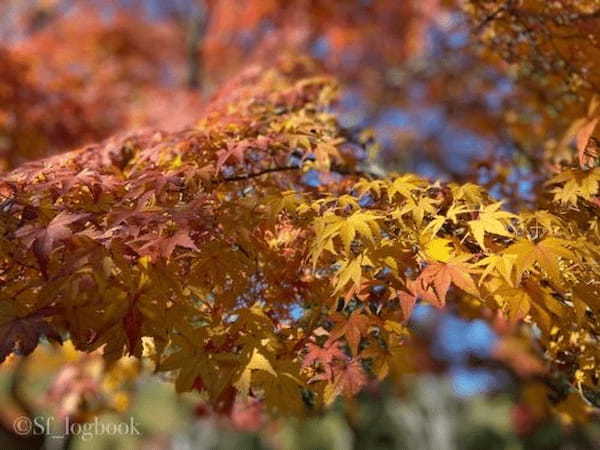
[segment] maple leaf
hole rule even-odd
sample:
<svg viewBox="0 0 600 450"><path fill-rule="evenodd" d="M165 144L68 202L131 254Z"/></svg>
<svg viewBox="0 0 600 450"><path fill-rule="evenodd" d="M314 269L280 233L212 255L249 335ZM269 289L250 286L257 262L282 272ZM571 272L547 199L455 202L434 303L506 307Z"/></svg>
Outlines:
<svg viewBox="0 0 600 450"><path fill-rule="evenodd" d="M416 281L412 280L407 280L407 287L410 292L407 292L399 290L396 294L397 299L398 298L403 316L404 321L408 321L410 318L414 309L416 302L419 297L418 289L420 288L420 283ZM435 302L435 297L433 294L433 301Z"/></svg>
<svg viewBox="0 0 600 450"><path fill-rule="evenodd" d="M518 218L519 217L509 212L497 210L502 206L502 202L498 202L484 207L479 211L479 215L477 220L469 221L468 224L475 239L479 245L484 250L486 250L484 239L485 233L494 234L506 237L512 237L513 235L507 231L507 227L509 224L509 220Z"/></svg>
<svg viewBox="0 0 600 450"><path fill-rule="evenodd" d="M562 239L549 237L537 243L527 240L521 240L513 244L502 252L503 253L516 256L515 265L517 272L517 284L520 284L523 274L527 270L533 270L536 263L549 277L552 281L558 285L562 285L562 277L559 263L561 257L570 260L576 259L576 255L567 247L569 243Z"/></svg>
<svg viewBox="0 0 600 450"><path fill-rule="evenodd" d="M465 262L464 258L456 258L446 263L437 263L431 264L425 268L418 278L424 287L431 286L435 289L439 306L444 306L447 293L451 283L468 293L475 296L479 296L479 292L474 282L469 273L473 269Z"/></svg>
<svg viewBox="0 0 600 450"><path fill-rule="evenodd" d="M554 201L566 204L576 205L579 197L588 201L592 201L594 197L598 195L600 184L600 168L596 168L591 170L567 170L563 171L548 181L545 186L550 186L565 183L560 187L556 187L551 191L554 195Z"/></svg>
<svg viewBox="0 0 600 450"><path fill-rule="evenodd" d="M588 155L587 151L590 143L593 142L592 137L600 119L598 116L598 109L600 105L600 101L598 96L594 95L590 102L586 116L578 118L572 123L559 144L559 148L566 148L572 140L574 138L579 160L580 167L583 168L597 156L593 154Z"/></svg>
<svg viewBox="0 0 600 450"><path fill-rule="evenodd" d="M371 192L375 194L377 198L381 197L381 193L382 189L387 185L383 180L376 180L362 179L354 185L354 188L361 196L368 192Z"/></svg>
<svg viewBox="0 0 600 450"><path fill-rule="evenodd" d="M277 378L277 374L268 359L256 348L254 348L250 357L247 363L244 367L241 374L234 385L238 391L244 395L248 395L250 389L251 383L252 371L257 370L261 370L267 372Z"/></svg>
<svg viewBox="0 0 600 450"><path fill-rule="evenodd" d="M508 284L512 286L513 283L512 276L514 265L517 256L513 254L502 253L488 256L482 259L473 265L473 267L482 267L486 268L482 272L479 284L481 285L487 277L494 273L500 274Z"/></svg>
<svg viewBox="0 0 600 450"><path fill-rule="evenodd" d="M322 252L325 248L334 254L333 239L338 235L342 241L346 254L351 255L351 244L357 235L364 237L370 241L372 245L375 245L375 236L380 235L380 228L377 221L380 217L372 212L368 211L358 211L347 217L338 216L337 214L328 213L318 219L314 224L315 233L318 238L313 246L312 258L314 264ZM352 197L353 201L357 200Z"/></svg>
<svg viewBox="0 0 600 450"><path fill-rule="evenodd" d="M178 230L170 236L165 236L155 237L153 234L148 240L148 242L138 249L138 253L142 256L148 255L151 256L159 256L166 259L170 258L176 246L192 250L199 251L199 249L191 238L189 229L183 228ZM145 236L140 238L141 241L147 239Z"/></svg>
<svg viewBox="0 0 600 450"><path fill-rule="evenodd" d="M363 360L370 360L372 364L372 370L378 380L383 380L390 374L391 363L394 359L399 360L398 350L402 348L396 343L389 342L389 345L384 346L378 345L371 345L363 351L360 355Z"/></svg>
<svg viewBox="0 0 600 450"><path fill-rule="evenodd" d="M413 191L418 190L425 185L424 181L420 178L411 174L407 174L402 176L395 178L391 184L387 189L387 192L390 203L394 196L399 193L402 196L407 199L412 198Z"/></svg>
<svg viewBox="0 0 600 450"><path fill-rule="evenodd" d="M342 350L340 341L335 341L333 342L327 341L323 347L309 342L306 346L307 350L302 363L302 368L306 368L311 366L316 363L324 370L325 374L316 378L317 379L331 379L332 375L332 363L336 360L349 360L350 358Z"/></svg>
<svg viewBox="0 0 600 450"><path fill-rule="evenodd" d="M89 214L73 214L63 211L55 216L45 228L40 228L34 225L23 227L15 233L15 237L23 239L27 247L31 247L39 263L43 274L47 278L47 266L50 254L54 247L55 243L67 239L73 235L72 231L68 225L89 216Z"/></svg>
<svg viewBox="0 0 600 450"><path fill-rule="evenodd" d="M267 370L257 370L252 375L254 383L264 392L264 398L268 409L278 414L291 414L297 416L304 414L305 408L301 388L305 387L305 383L295 375L299 373L299 368L297 363L286 360L275 361L274 368L276 375Z"/></svg>
<svg viewBox="0 0 600 450"><path fill-rule="evenodd" d="M217 152L217 156L216 173L218 174L222 169L226 162L228 162L232 157L240 164L244 162L245 156L245 152L249 149L250 145L248 142L242 142L240 143L229 143L226 149L220 150Z"/></svg>
<svg viewBox="0 0 600 450"><path fill-rule="evenodd" d="M352 281L355 287L361 286L360 285L361 276L362 272L362 268L361 266L363 258L359 256L349 261L342 261L339 269L337 273L337 280L335 284L334 294L337 293L344 288L349 281Z"/></svg>
<svg viewBox="0 0 600 450"><path fill-rule="evenodd" d="M400 220L401 220L404 215L410 213L416 225L420 227L425 216L429 214L435 215L438 209L437 205L440 201L426 197L421 197L416 200L411 197L411 198L406 199L406 204L403 208L392 211L392 216Z"/></svg>
<svg viewBox="0 0 600 450"><path fill-rule="evenodd" d="M583 127L579 130L576 136L576 146L578 151L578 155L580 166L583 167L590 161L594 159L592 158L588 159L588 155L586 153L593 133L600 119L598 116L587 121Z"/></svg>
<svg viewBox="0 0 600 450"><path fill-rule="evenodd" d="M333 381L327 384L324 391L324 404L329 405L334 401L337 396L341 395L347 398L351 398L358 394L366 384L368 380L365 372L359 359L351 359L353 360L343 362L338 360L333 369Z"/></svg>
<svg viewBox="0 0 600 450"><path fill-rule="evenodd" d="M89 214L73 214L63 211L54 217L50 223L46 227L41 229L36 226L26 226L16 232L15 236L19 238L23 238L25 244L29 247L33 246L36 252L46 258L50 253L55 242L66 239L72 235L72 230L67 226L85 217L89 216Z"/></svg>
<svg viewBox="0 0 600 450"><path fill-rule="evenodd" d="M432 260L442 262L446 262L450 260L452 256L452 247L450 247L451 240L446 239L436 238L427 242L424 251L427 256Z"/></svg>
<svg viewBox="0 0 600 450"><path fill-rule="evenodd" d="M564 229L565 225L563 221L558 217L551 213L545 210L540 210L529 213L523 213L521 214L523 222L526 226L532 224L535 228L543 227L546 231L552 232L558 230Z"/></svg>
<svg viewBox="0 0 600 450"><path fill-rule="evenodd" d="M502 287L494 292L494 296L506 312L509 320L514 323L524 318L528 313L531 307L532 300L528 292L524 289L509 287Z"/></svg>
<svg viewBox="0 0 600 450"><path fill-rule="evenodd" d="M264 201L267 211L269 211L269 215L275 220L281 211L295 211L302 203L301 196L295 191L283 191L267 196Z"/></svg>
<svg viewBox="0 0 600 450"><path fill-rule="evenodd" d="M135 208L115 208L109 212L108 222L113 225L117 225L123 222L129 222L148 223L152 217L152 213L160 211L158 207L154 206L155 194L152 190L144 193L135 199Z"/></svg>
<svg viewBox="0 0 600 450"><path fill-rule="evenodd" d="M437 215L432 219L424 229L424 233L429 232L434 237L449 219L453 224L458 224L458 216L464 214L469 213L473 210L466 205L458 204L452 204L448 209L445 216Z"/></svg>
<svg viewBox="0 0 600 450"><path fill-rule="evenodd" d="M358 348L362 337L366 335L370 327L376 323L375 319L356 310L347 318L340 314L335 315L331 319L337 324L331 331L327 342L332 343L344 335L354 356L358 354Z"/></svg>
<svg viewBox="0 0 600 450"><path fill-rule="evenodd" d="M415 280L406 279L405 291L399 290L396 294L400 302L401 309L405 320L409 320L417 300L422 299L441 308L444 305L439 302L438 297L431 286L425 286L423 283L423 279L419 278Z"/></svg>
<svg viewBox="0 0 600 450"><path fill-rule="evenodd" d="M466 183L461 185L457 185L453 183L450 187L452 191L453 198L456 200L464 200L471 204L477 204L481 203L484 199L485 195L485 191L482 187L472 183Z"/></svg>
<svg viewBox="0 0 600 450"><path fill-rule="evenodd" d="M350 247L357 233L357 232L368 239L374 244L374 235L381 233L377 222L378 216L371 212L357 211L350 216L344 219L340 218L342 221L339 225L339 233L345 248L347 254L350 254Z"/></svg>
<svg viewBox="0 0 600 450"><path fill-rule="evenodd" d="M191 390L196 386L201 386L205 388L212 402L216 409L229 409L237 391L232 383L240 378L240 371L245 367L240 368L240 363L249 361L251 357L247 356L241 361L240 355L235 355L228 352L207 352L204 346L198 346L197 343L205 341L209 337L208 329L191 329L187 326L183 326L185 333L172 336L171 340L177 350L162 360L156 369L160 371L170 371L175 370L179 371L175 384L176 392L183 392Z"/></svg>
<svg viewBox="0 0 600 450"><path fill-rule="evenodd" d="M18 316L13 305L7 302L3 302L0 306L0 364L4 361L8 355L15 351L23 355L28 355L37 347L40 337L44 336L58 343L62 343L62 339L60 335L51 325L47 319L57 313L57 309L53 307L46 307L25 316Z"/></svg>

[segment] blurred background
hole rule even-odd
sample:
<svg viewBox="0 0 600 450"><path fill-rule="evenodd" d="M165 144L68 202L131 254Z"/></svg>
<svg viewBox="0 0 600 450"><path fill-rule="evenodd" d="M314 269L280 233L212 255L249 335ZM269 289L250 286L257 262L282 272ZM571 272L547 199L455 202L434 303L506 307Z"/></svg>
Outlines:
<svg viewBox="0 0 600 450"><path fill-rule="evenodd" d="M343 128L367 131L374 157L365 162L373 172L415 172L438 180L478 182L513 209L527 207L534 200L546 159L560 157L562 139L572 117L585 112L596 61L569 60L569 69L555 61L578 57L576 51L559 57L561 41L552 49L538 41L534 59L528 55L526 30L513 23L503 41L491 30L495 2L432 0L5 0L0 3L0 171L7 171L26 162L89 144L128 130L147 128L174 131L195 123L221 84L240 70L288 49L304 50L340 79L344 90L336 107ZM281 418L268 421L259 405L238 405L230 418L210 415L200 394L176 396L171 384L152 375L152 368L127 359L110 369L104 367L100 355L82 355L67 344L61 348L44 345L28 358L14 357L0 366L2 448L24 448L9 432L16 417L27 414L62 418L76 414L82 424L97 416L106 423L122 423L134 416L142 434L61 438L45 444L48 448L232 448L335 449L366 448L430 449L525 448L600 448L600 428L595 424L564 423L548 417L538 377L542 370L527 343L511 336L502 322L461 319L452 311L441 313L424 306L419 308L411 325L421 337L410 352L420 374L396 384L372 386L354 402L339 403L326 414L303 421ZM566 401L556 408L577 408ZM575 74L589 82L577 84ZM35 449L41 442L27 442Z"/></svg>

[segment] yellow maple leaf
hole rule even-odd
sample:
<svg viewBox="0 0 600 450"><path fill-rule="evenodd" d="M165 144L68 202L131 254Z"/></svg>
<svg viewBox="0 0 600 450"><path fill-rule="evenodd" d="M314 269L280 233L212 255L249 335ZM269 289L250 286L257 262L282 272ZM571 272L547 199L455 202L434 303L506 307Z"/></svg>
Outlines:
<svg viewBox="0 0 600 450"><path fill-rule="evenodd" d="M340 217L339 231L339 235L342 240L346 253L350 255L350 249L352 242L356 236L357 232L368 239L374 244L374 233L377 234L380 232L379 226L377 222L378 216L371 212L359 211L344 219Z"/></svg>
<svg viewBox="0 0 600 450"><path fill-rule="evenodd" d="M482 273L479 284L481 285L485 280L488 277L494 273L499 273L510 286L513 286L512 276L514 264L517 258L517 255L502 253L500 254L494 254L486 257L474 264L474 267L483 267L485 268Z"/></svg>
<svg viewBox="0 0 600 450"><path fill-rule="evenodd" d="M562 239L549 237L537 243L527 240L521 240L513 244L504 251L505 254L516 255L515 266L517 270L517 284L519 284L523 274L526 270L534 270L536 262L542 270L547 274L551 281L558 285L562 285L562 277L559 264L560 258L571 259L575 259L576 255L572 251L567 248L568 242Z"/></svg>
<svg viewBox="0 0 600 450"><path fill-rule="evenodd" d="M467 183L462 185L450 184L450 187L452 191L453 197L456 200L464 200L470 203L474 204L478 204L482 202L484 198L484 189L481 187L472 183Z"/></svg>
<svg viewBox="0 0 600 450"><path fill-rule="evenodd" d="M508 319L512 322L515 322L524 318L528 313L531 307L532 300L527 291L518 288L508 287L504 287L494 292L494 297L499 304L500 304L507 314Z"/></svg>
<svg viewBox="0 0 600 450"><path fill-rule="evenodd" d="M446 262L450 260L452 256L452 249L450 246L451 241L448 239L436 238L431 240L425 245L425 249L424 251L427 257L432 260L442 262Z"/></svg>
<svg viewBox="0 0 600 450"><path fill-rule="evenodd" d="M387 192L390 203L394 196L399 193L402 196L408 199L412 197L412 193L427 184L424 181L424 180L412 174L408 174L401 176L394 179L387 189Z"/></svg>
<svg viewBox="0 0 600 450"><path fill-rule="evenodd" d="M502 205L502 202L498 202L482 208L479 212L479 216L477 220L473 220L468 222L469 227L473 236L479 245L483 250L487 250L484 241L485 233L494 234L506 237L511 237L514 235L507 230L510 220L518 218L516 215L505 211L499 211L499 209Z"/></svg>
<svg viewBox="0 0 600 450"><path fill-rule="evenodd" d="M554 201L565 204L576 205L579 198L589 201L598 194L600 186L600 168L596 168L592 170L582 170L576 169L563 171L546 183L546 186L561 185L556 187L551 191L554 195Z"/></svg>
<svg viewBox="0 0 600 450"><path fill-rule="evenodd" d="M362 270L361 263L363 258L359 256L359 257L349 260L342 261L341 266L337 273L336 281L335 286L334 293L338 293L349 281L353 282L354 286L359 286L361 278Z"/></svg>
<svg viewBox="0 0 600 450"><path fill-rule="evenodd" d="M401 220L404 215L410 213L416 225L420 227L425 216L429 214L435 215L437 211L437 207L438 200L433 199L426 197L422 197L417 200L410 198L406 199L406 204L401 208L395 209L391 215L397 219Z"/></svg>
<svg viewBox="0 0 600 450"><path fill-rule="evenodd" d="M301 388L305 385L303 381L293 374L299 374L301 369L298 364L294 362L285 360L281 361L277 360L275 366L277 375L267 371L262 370L258 371L253 374L253 382L262 392L268 409L275 413L282 414L290 414L295 416L299 416L303 414L305 410L304 402L302 396Z"/></svg>
<svg viewBox="0 0 600 450"><path fill-rule="evenodd" d="M276 377L277 374L268 359L256 348L254 348L251 356L238 379L234 384L237 390L247 396L251 385L252 373L253 370L261 370L267 372Z"/></svg>

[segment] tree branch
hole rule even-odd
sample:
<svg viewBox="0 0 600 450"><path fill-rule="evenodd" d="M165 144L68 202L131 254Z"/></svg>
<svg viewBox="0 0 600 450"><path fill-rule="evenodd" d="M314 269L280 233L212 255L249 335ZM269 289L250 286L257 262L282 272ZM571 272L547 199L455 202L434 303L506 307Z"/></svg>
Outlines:
<svg viewBox="0 0 600 450"><path fill-rule="evenodd" d="M243 175L232 176L228 177L223 177L218 179L213 183L218 184L225 182L236 181L243 181L262 176L267 174L301 169L301 166L296 165L292 166L275 167L266 169L256 172Z"/></svg>
<svg viewBox="0 0 600 450"><path fill-rule="evenodd" d="M202 83L202 64L201 47L201 43L207 24L207 10L203 3L200 1L198 7L194 8L193 12L190 17L188 22L187 39L187 63L188 67L187 82L188 88L194 90L199 89Z"/></svg>

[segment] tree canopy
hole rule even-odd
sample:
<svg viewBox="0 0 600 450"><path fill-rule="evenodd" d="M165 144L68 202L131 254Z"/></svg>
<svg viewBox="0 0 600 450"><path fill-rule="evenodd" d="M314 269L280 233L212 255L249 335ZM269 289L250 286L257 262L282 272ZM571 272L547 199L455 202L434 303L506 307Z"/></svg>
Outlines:
<svg viewBox="0 0 600 450"><path fill-rule="evenodd" d="M541 388L541 407L580 420L600 406L600 326L600 155L595 134L600 114L598 67L600 5L597 1L325 2L247 1L232 9L228 2L206 1L203 41L198 44L204 83L215 88L211 99L201 101L188 88L171 88L153 59L172 58L181 50L157 44L182 28L144 29L123 11L123 25L99 22L86 34L91 52L72 75L66 75L68 63L55 57L29 66L39 48L52 48L61 32L77 35L76 25L55 19L32 37L0 52L0 97L10 113L0 116L0 134L9 144L0 183L0 359L33 352L42 337L59 343L68 338L78 351L100 351L109 368L126 355L151 361L156 372L165 372L179 391L201 390L214 411L229 412L237 399L255 399L273 414L304 416L330 405L337 397L353 398L370 383L429 370L410 322L416 304L425 303L467 317L487 320L514 348L503 360L512 372ZM407 135L387 135L380 144L374 131L394 108L435 108L450 127L483 136L491 146L460 166L447 130L424 132L422 121ZM172 94L165 104L175 109L142 114L147 105ZM119 55L118 66L106 65L100 46ZM367 112L363 120L353 117L352 98ZM535 361L537 370L520 371L523 357ZM431 67L422 62L445 55L449 58ZM239 45L240 33L251 36L248 46Z"/></svg>

